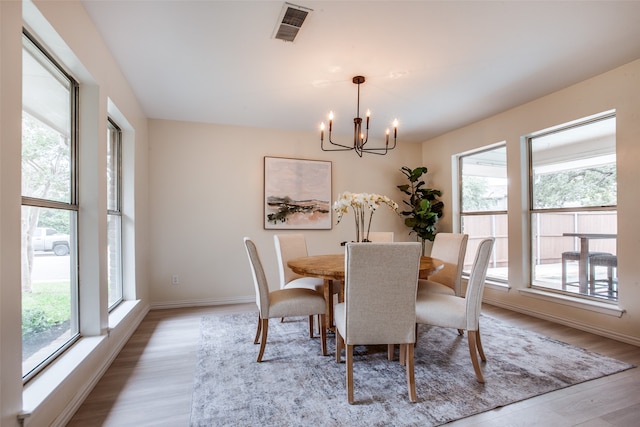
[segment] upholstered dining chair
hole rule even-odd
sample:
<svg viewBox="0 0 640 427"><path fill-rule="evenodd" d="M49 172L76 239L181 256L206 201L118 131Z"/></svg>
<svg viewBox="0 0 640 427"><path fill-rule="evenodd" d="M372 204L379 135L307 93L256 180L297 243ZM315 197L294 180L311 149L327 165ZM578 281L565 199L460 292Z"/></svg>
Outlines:
<svg viewBox="0 0 640 427"><path fill-rule="evenodd" d="M356 345L380 345L399 344L401 353L405 353L407 382L410 402L416 402L414 369L415 315L415 301L421 251L421 244L416 242L404 242L400 243L347 243L345 251L345 301L335 305L334 312L336 328L336 361L340 363L342 347L345 347L346 365L346 384L348 401L351 405L354 401L353 370L353 350ZM390 361L393 355L389 354Z"/></svg>
<svg viewBox="0 0 640 427"><path fill-rule="evenodd" d="M441 232L436 234L431 252L431 257L441 260L444 264L442 268L427 278L418 280L418 293L431 292L460 296L462 294L461 289L461 279L468 238L468 234L450 233L445 233Z"/></svg>
<svg viewBox="0 0 640 427"><path fill-rule="evenodd" d="M325 303L323 294L314 290L305 288L286 288L270 292L264 271L255 243L249 238L245 236L244 241L245 247L250 263L256 294L256 302L258 309L258 322L254 344L260 343L260 347L257 362L262 361L267 339L269 319L296 316L309 316L310 336L313 337L313 315L319 315L320 319L321 350L323 355L327 355L326 346Z"/></svg>
<svg viewBox="0 0 640 427"><path fill-rule="evenodd" d="M394 232L369 232L368 238L370 242L394 242Z"/></svg>
<svg viewBox="0 0 640 427"><path fill-rule="evenodd" d="M278 234L274 235L274 243L277 257L280 282L280 289L291 288L305 288L315 290L323 294L324 292L324 279L320 278L302 276L292 271L288 266L288 261L292 259L308 256L308 252L305 235L300 233L292 234ZM332 282L330 285L332 295L340 291L340 286ZM285 320L282 317L281 321Z"/></svg>
<svg viewBox="0 0 640 427"><path fill-rule="evenodd" d="M478 360L478 354L482 361L487 361L481 344L479 320L481 309L482 298L488 266L494 243L494 238L487 238L480 242L472 268L465 296L463 298L453 295L430 293L419 294L416 299L416 324L424 324L467 331L470 355L477 379L480 383L484 383L484 378Z"/></svg>
<svg viewBox="0 0 640 427"><path fill-rule="evenodd" d="M287 264L290 259L308 256L305 234L278 234L274 235L274 242L278 263L280 283L280 288L305 288L315 290L322 292L323 286L323 279L312 277L305 277L297 274L290 269Z"/></svg>

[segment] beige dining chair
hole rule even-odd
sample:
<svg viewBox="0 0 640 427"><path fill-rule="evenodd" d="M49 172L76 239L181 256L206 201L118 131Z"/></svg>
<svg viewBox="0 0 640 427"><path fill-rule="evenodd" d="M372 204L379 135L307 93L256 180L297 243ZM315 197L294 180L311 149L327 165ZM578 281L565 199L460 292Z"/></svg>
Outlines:
<svg viewBox="0 0 640 427"><path fill-rule="evenodd" d="M444 264L442 268L427 278L418 280L418 293L431 292L460 296L462 294L461 287L461 279L468 238L468 234L450 233L445 233L441 232L436 234L431 251L431 257L441 260Z"/></svg>
<svg viewBox="0 0 640 427"><path fill-rule="evenodd" d="M305 288L315 290L324 295L324 279L315 277L309 277L300 275L292 271L288 264L289 260L308 256L308 252L305 235L300 233L295 233L291 234L278 234L274 235L274 243L277 257L280 282L280 289L291 288ZM332 281L330 281L330 292L332 295L340 292L340 286ZM283 317L280 321L284 321Z"/></svg>
<svg viewBox="0 0 640 427"><path fill-rule="evenodd" d="M278 234L274 235L274 243L277 257L280 282L280 288L305 288L315 290L322 292L324 284L322 278L308 277L302 276L292 271L287 265L288 261L295 258L306 257L308 253L305 235L297 233L295 234Z"/></svg>
<svg viewBox="0 0 640 427"><path fill-rule="evenodd" d="M336 361L341 362L341 350L345 346L346 366L346 384L348 401L351 405L354 401L353 368L353 350L356 345L380 345L399 344L401 353L405 362L409 398L412 403L417 400L415 388L414 367L414 347L416 327L415 304L417 282L421 252L421 244L416 242L403 242L401 243L347 243L345 251L345 301L335 305L334 312L336 328Z"/></svg>
<svg viewBox="0 0 640 427"><path fill-rule="evenodd" d="M313 337L313 317L318 314L320 319L321 350L323 355L327 354L326 346L325 301L322 293L306 288L286 288L270 292L262 264L255 244L250 238L244 237L244 244L249 260L253 278L256 295L256 302L258 309L258 322L254 344L260 343L260 347L257 362L262 361L267 339L269 319L297 316L308 316L309 320L310 337Z"/></svg>
<svg viewBox="0 0 640 427"><path fill-rule="evenodd" d="M370 232L368 238L370 242L394 242L394 232Z"/></svg>
<svg viewBox="0 0 640 427"><path fill-rule="evenodd" d="M419 294L416 299L416 324L424 324L467 331L470 355L477 379L481 383L485 383L478 359L479 354L481 361L486 361L480 338L480 327L479 323L482 299L488 266L494 243L494 238L487 238L480 242L472 268L465 296L461 297L453 295L434 293L427 293Z"/></svg>

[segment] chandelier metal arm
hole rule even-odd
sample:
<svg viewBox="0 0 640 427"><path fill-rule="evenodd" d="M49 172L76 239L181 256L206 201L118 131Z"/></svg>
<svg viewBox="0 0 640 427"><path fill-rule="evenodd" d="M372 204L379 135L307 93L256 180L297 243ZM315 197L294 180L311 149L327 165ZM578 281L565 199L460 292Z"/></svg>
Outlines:
<svg viewBox="0 0 640 427"><path fill-rule="evenodd" d="M323 140L321 140L321 147L322 151L349 151L354 150L354 147L347 146L339 144L332 142L330 138L329 141L332 145L340 147L344 147L342 148L325 148L323 144Z"/></svg>

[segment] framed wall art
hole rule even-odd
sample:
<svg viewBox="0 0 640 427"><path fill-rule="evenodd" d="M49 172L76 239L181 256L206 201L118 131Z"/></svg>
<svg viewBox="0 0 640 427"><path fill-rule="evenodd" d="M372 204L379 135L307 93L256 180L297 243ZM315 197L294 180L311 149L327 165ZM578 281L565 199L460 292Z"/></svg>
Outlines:
<svg viewBox="0 0 640 427"><path fill-rule="evenodd" d="M264 229L332 229L332 209L331 205L332 183L332 163L328 161L309 160L272 157L264 157Z"/></svg>

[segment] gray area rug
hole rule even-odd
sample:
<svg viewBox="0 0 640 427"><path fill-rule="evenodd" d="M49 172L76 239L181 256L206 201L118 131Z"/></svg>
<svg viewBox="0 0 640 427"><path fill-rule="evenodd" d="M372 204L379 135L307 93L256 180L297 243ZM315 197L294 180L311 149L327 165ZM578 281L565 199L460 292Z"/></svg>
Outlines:
<svg viewBox="0 0 640 427"><path fill-rule="evenodd" d="M190 426L436 426L565 387L632 368L629 364L596 354L507 324L487 316L481 317L482 339L487 361L483 367L486 384L477 383L471 362L466 336L460 337L455 330L421 325L415 355L415 374L418 403L410 403L408 399L405 371L396 358L394 362L387 361L386 346L357 346L354 361L354 387L356 404L349 405L346 398L345 365L334 362L335 341L332 336L328 337L329 356L321 357L319 338L309 339L307 318L289 318L282 323L277 319L270 320L268 340L262 364L256 362L258 346L253 344L257 313L203 317L201 343L195 375Z"/></svg>

